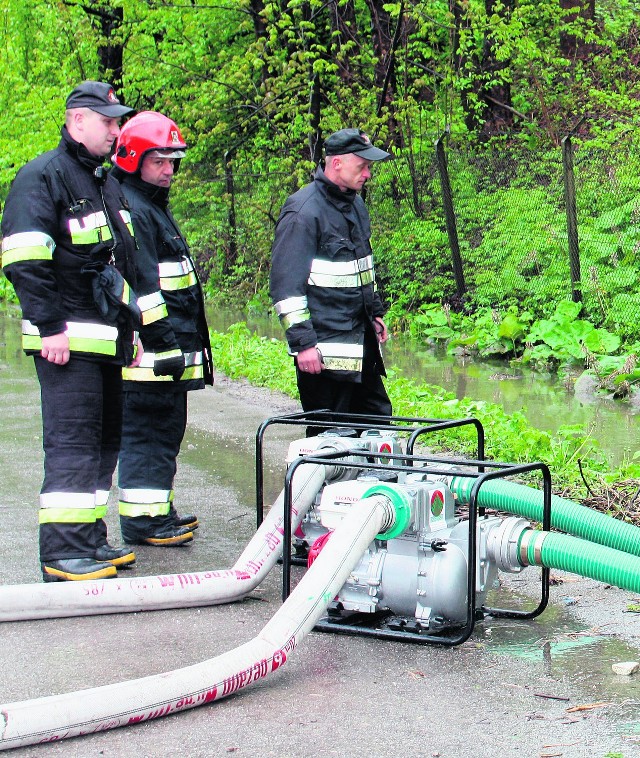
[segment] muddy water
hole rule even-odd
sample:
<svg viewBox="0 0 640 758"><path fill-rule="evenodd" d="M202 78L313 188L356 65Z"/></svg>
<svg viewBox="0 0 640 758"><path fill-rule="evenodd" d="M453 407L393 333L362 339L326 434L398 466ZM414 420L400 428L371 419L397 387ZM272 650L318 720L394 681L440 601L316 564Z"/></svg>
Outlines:
<svg viewBox="0 0 640 758"><path fill-rule="evenodd" d="M617 401L606 397L596 397L574 388L574 377L561 382L555 375L547 375L525 369L512 369L502 362L479 362L466 358L458 358L435 352L401 337L392 337L384 347L386 366L391 369L397 369L412 380L442 387L460 399L465 397L501 405L506 413L523 412L533 427L555 433L561 425L582 425L598 443L614 466L629 458L640 449L640 405L624 400ZM209 313L211 327L222 331L236 321L246 321L255 332L269 336L282 337L279 325L265 317L248 317L239 313L218 311Z"/></svg>

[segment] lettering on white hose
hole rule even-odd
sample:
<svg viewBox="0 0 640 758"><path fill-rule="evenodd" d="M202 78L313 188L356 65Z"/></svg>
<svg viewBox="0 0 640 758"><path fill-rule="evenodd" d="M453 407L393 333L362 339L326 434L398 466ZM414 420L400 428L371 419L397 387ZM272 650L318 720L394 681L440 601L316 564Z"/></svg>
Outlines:
<svg viewBox="0 0 640 758"><path fill-rule="evenodd" d="M104 593L104 583L94 583L94 584L83 587L85 596L98 596ZM120 589L119 585L116 589Z"/></svg>
<svg viewBox="0 0 640 758"><path fill-rule="evenodd" d="M137 716L133 716L129 718L127 723L128 725L142 722L148 720L161 717L172 712L173 707L170 703L165 706Z"/></svg>
<svg viewBox="0 0 640 758"><path fill-rule="evenodd" d="M229 695L238 690L258 680L267 676L268 672L268 664L267 659L262 659L254 664L254 665L227 678L223 682L222 697Z"/></svg>
<svg viewBox="0 0 640 758"><path fill-rule="evenodd" d="M208 580L225 579L235 579L240 581L250 579L251 575L245 571L231 570L222 570L218 571L214 571L189 574L170 575L158 576L157 578L162 588L171 588L176 586L176 582L182 588L192 585L198 585L204 583ZM139 589L147 589L149 585L145 585Z"/></svg>

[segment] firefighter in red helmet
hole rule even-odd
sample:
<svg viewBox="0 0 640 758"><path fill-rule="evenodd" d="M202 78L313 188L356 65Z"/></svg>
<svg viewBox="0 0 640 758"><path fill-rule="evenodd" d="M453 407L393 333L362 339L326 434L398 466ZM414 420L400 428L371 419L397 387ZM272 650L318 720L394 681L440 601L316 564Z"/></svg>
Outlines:
<svg viewBox="0 0 640 758"><path fill-rule="evenodd" d="M141 338L145 351L139 367L123 369L124 399L122 442L118 463L120 524L123 540L130 544L147 544L159 546L176 546L191 541L199 522L196 515L179 515L175 509L173 487L178 455L187 424L187 392L213 384L211 352L201 286L186 242L168 206L171 184L187 146L176 123L161 113L146 111L136 115L122 127L113 158L114 170L128 201L137 243L136 263L138 304L142 314Z"/></svg>

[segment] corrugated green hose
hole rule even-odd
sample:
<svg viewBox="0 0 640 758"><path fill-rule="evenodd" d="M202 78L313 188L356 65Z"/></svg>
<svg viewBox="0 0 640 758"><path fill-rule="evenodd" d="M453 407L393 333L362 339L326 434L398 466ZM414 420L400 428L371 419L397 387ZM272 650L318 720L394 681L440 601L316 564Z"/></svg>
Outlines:
<svg viewBox="0 0 640 758"><path fill-rule="evenodd" d="M521 562L529 564L558 569L616 586L636 593L640 592L640 558L626 554L606 546L590 543L578 538L563 534L526 530L521 539L521 549L526 551L526 562L521 554Z"/></svg>
<svg viewBox="0 0 640 758"><path fill-rule="evenodd" d="M551 523L554 528L598 544L607 546L640 557L640 528L616 519L581 505L573 501L553 495L551 506ZM508 480L489 480L480 487L477 500L478 506L514 513L534 521L542 522L543 510L543 492ZM461 504L468 504L471 489L476 480L472 477L461 477L455 476L451 478L450 488Z"/></svg>

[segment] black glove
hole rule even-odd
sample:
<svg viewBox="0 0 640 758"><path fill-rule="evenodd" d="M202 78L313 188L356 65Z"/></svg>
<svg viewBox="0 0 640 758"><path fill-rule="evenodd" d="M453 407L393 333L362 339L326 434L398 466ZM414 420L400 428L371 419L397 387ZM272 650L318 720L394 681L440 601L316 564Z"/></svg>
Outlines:
<svg viewBox="0 0 640 758"><path fill-rule="evenodd" d="M153 372L155 376L171 376L176 382L180 379L184 373L185 367L184 354L163 358L155 358L154 363Z"/></svg>

